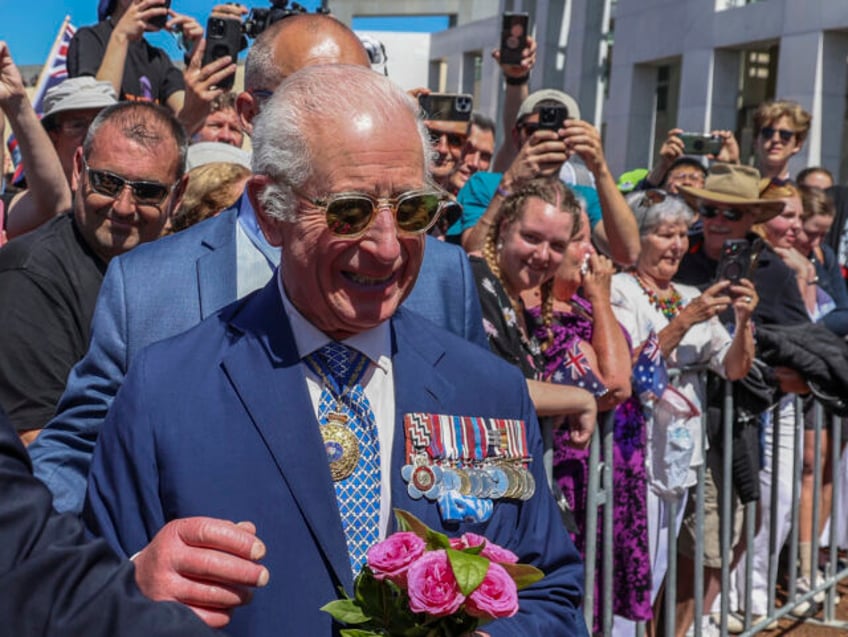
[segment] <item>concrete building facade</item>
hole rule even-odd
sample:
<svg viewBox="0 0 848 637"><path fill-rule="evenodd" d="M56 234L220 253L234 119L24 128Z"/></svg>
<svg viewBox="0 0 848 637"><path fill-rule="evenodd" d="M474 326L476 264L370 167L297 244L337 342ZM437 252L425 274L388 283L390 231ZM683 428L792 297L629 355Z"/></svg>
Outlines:
<svg viewBox="0 0 848 637"><path fill-rule="evenodd" d="M328 0L331 11L349 24L354 16L449 15L451 28L429 35L428 86L433 90L473 93L477 109L499 120L503 81L490 53L498 45L501 11L528 11L539 48L530 88L555 87L574 95L584 116L602 130L610 166L616 174L633 167L650 166L668 129L675 127L700 132L723 128L735 131L745 160L749 159L752 140L751 114L760 101L776 98L795 99L814 115L813 128L802 152L794 158L791 167L793 174L806 165L823 165L844 181L848 176L848 162L843 151L848 133L845 123L848 86L848 1L836 0Z"/></svg>

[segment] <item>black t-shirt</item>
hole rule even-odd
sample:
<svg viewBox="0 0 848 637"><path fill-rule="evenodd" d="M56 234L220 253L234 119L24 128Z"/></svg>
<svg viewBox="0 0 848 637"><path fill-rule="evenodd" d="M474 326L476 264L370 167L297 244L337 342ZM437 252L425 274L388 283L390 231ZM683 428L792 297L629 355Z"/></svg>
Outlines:
<svg viewBox="0 0 848 637"><path fill-rule="evenodd" d="M91 317L107 265L88 248L70 212L51 221L32 232L11 241L0 250L0 403L18 430L42 428L52 416L65 386L70 368L88 351Z"/></svg>
<svg viewBox="0 0 848 637"><path fill-rule="evenodd" d="M177 91L184 90L184 82L182 72L174 66L164 50L150 45L143 37L140 41L129 42L120 96L120 100L133 100L152 101L163 105L169 96ZM68 48L67 66L69 77L88 76L96 76L102 62L113 28L111 21L107 19L92 27L82 27L75 34Z"/></svg>
<svg viewBox="0 0 848 637"><path fill-rule="evenodd" d="M759 296L759 302L752 317L756 324L771 324L788 325L811 322L797 285L795 274L767 244L761 252L754 274L753 282ZM695 234L690 237L690 249L683 259L676 275L674 281L704 289L713 283L718 264L716 260L711 259L703 252L703 234ZM733 313L731 308L721 317L724 323L733 323ZM757 235L748 235L748 241L756 240Z"/></svg>

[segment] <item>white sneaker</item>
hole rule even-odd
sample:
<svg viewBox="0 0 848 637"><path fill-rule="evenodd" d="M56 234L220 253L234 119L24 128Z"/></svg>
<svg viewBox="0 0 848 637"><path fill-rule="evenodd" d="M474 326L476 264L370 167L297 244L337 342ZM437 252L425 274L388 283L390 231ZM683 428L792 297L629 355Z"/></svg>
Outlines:
<svg viewBox="0 0 848 637"><path fill-rule="evenodd" d="M816 582L815 586L811 586L810 578L805 576L796 579L796 590L799 595L803 595L822 584L824 580L818 573L816 576ZM815 604L821 604L825 601L826 597L825 591L820 591L811 598Z"/></svg>
<svg viewBox="0 0 848 637"><path fill-rule="evenodd" d="M727 629L730 634L739 634L744 632L744 619L734 612L729 612L727 619ZM718 611L711 614L712 622L720 628L721 624L721 615Z"/></svg>
<svg viewBox="0 0 848 637"><path fill-rule="evenodd" d="M701 637L721 637L720 626L714 622L712 615L703 615L701 622ZM695 637L695 628L693 623L686 632L685 637Z"/></svg>

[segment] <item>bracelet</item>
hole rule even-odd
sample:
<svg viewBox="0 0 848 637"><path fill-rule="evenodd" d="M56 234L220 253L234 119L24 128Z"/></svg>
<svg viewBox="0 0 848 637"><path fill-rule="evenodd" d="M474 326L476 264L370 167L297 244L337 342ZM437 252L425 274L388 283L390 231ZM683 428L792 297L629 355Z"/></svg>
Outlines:
<svg viewBox="0 0 848 637"><path fill-rule="evenodd" d="M502 198L506 198L510 196L511 196L511 192L505 189L500 185L499 184L496 190L496 194L500 195Z"/></svg>
<svg viewBox="0 0 848 637"><path fill-rule="evenodd" d="M529 81L530 74L529 73L523 76L517 77L505 76L505 81L507 85L516 86L527 84Z"/></svg>

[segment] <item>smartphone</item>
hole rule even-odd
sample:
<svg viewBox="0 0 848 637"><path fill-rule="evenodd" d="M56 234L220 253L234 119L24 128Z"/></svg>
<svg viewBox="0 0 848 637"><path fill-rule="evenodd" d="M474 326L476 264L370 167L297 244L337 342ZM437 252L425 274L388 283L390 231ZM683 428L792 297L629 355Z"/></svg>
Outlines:
<svg viewBox="0 0 848 637"><path fill-rule="evenodd" d="M504 12L502 15L502 25L500 47L500 64L520 65L522 58L522 51L527 47L527 35L529 20L529 14L525 12Z"/></svg>
<svg viewBox="0 0 848 637"><path fill-rule="evenodd" d="M206 37L206 47L202 62L202 66L222 57L230 57L234 63L241 47L242 29L240 20L233 18L210 17L207 22ZM219 89L232 90L236 74L232 74L219 83Z"/></svg>
<svg viewBox="0 0 848 637"><path fill-rule="evenodd" d="M737 284L742 278L750 278L753 263L752 256L752 245L745 239L727 239L723 245L716 273L715 281L728 280L733 284Z"/></svg>
<svg viewBox="0 0 848 637"><path fill-rule="evenodd" d="M163 15L155 17L147 22L152 27L156 29L164 29L169 18L168 13ZM161 4L167 9L169 9L171 5L171 0L164 0Z"/></svg>
<svg viewBox="0 0 848 637"><path fill-rule="evenodd" d="M714 135L685 132L678 135L684 144L684 154L691 155L705 155L709 154L716 155L720 152L722 145L722 140L720 136Z"/></svg>
<svg viewBox="0 0 848 637"><path fill-rule="evenodd" d="M469 121L473 107L473 96L469 94L447 93L431 93L426 95L422 94L418 96L419 106L423 112L425 120L442 121Z"/></svg>
<svg viewBox="0 0 848 637"><path fill-rule="evenodd" d="M539 116L538 127L542 129L558 131L563 125L565 121L569 116L568 108L563 105L557 105L553 106L543 106L538 109Z"/></svg>

